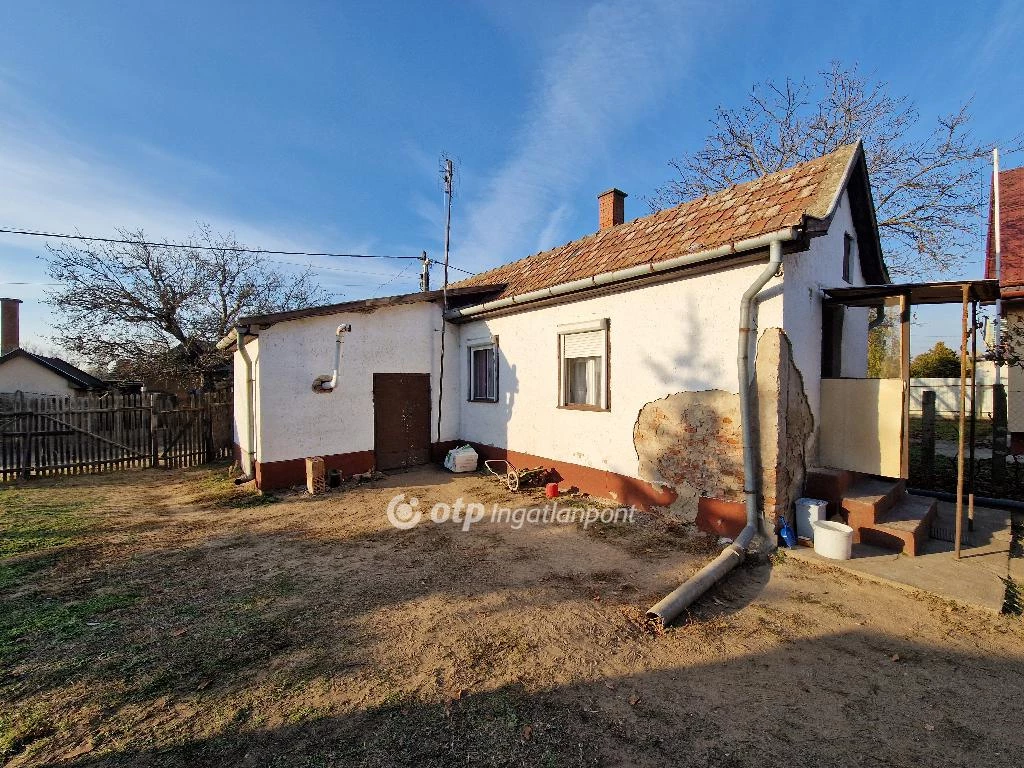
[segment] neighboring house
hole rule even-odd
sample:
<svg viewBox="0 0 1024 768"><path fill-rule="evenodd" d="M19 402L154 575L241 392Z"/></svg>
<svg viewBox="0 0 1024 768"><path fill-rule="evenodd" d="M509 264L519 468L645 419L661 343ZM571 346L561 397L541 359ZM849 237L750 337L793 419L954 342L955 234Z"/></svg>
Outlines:
<svg viewBox="0 0 1024 768"><path fill-rule="evenodd" d="M989 224L985 278L999 280L1003 314L1007 320L1024 319L1024 167L1000 172L999 177L1000 199L1000 240L1001 274L996 275L995 264L994 217L994 196L990 203ZM1024 453L1024 372L1018 367L1011 366L1004 369L1006 377L1008 422L1012 448L1015 453Z"/></svg>
<svg viewBox="0 0 1024 768"><path fill-rule="evenodd" d="M3 297L0 301L0 393L22 392L27 395L47 395L68 396L107 391L138 392L140 387L139 383L102 380L60 358L41 355L20 348L20 324L19 311L21 300Z"/></svg>
<svg viewBox="0 0 1024 768"><path fill-rule="evenodd" d="M565 482L597 496L645 506L664 505L692 520L702 499L742 500L743 486L737 355L741 298L766 268L773 239L781 249L781 269L756 296L751 323L756 335L747 347L757 366L749 386L754 398L764 508L770 522L801 492L805 468L816 464L823 364L831 376L866 376L868 308L849 308L841 313L839 343L831 348L823 312L823 288L889 284L881 253L863 150L859 142L809 162L631 222L624 222L624 193L614 189L600 195L598 232L456 283L448 290L448 312L440 290L242 319L246 355L235 352L235 406L238 452L245 470L265 489L303 483L305 457L318 455L345 474L421 463L460 443L471 442L484 457L507 458L519 467L552 466ZM336 327L348 323L335 392L316 391L333 368Z"/></svg>

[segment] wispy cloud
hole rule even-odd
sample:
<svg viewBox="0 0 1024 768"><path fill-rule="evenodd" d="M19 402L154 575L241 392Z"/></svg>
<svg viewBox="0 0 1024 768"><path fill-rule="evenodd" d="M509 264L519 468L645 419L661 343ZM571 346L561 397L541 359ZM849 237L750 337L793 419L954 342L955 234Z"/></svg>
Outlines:
<svg viewBox="0 0 1024 768"><path fill-rule="evenodd" d="M52 116L39 111L13 86L14 80L0 73L0 97L6 102L0 120L0 226L103 236L113 235L117 229L142 230L153 239L183 240L195 231L198 222L208 223L217 231L235 233L239 240L252 246L280 250L375 252L380 242L365 236L342 238L334 230L314 226L271 222L258 211L239 216L224 204L231 200L232 181L206 165L168 153L162 148L126 139L128 150L123 158L111 157L78 140ZM37 342L46 338L52 318L50 308L44 303L46 284L44 240L0 234L0 294L14 294L24 299L23 332L26 341ZM390 262L354 265L327 258L280 257L282 270L308 263L327 268L317 272L321 282L328 291L356 296L369 295L382 282L397 274L406 264ZM395 285L406 289L407 281Z"/></svg>
<svg viewBox="0 0 1024 768"><path fill-rule="evenodd" d="M525 118L508 162L495 173L478 199L468 201L467 233L457 248L458 260L483 268L528 253L531 248L546 248L568 238L565 228L570 210L564 200L579 193L579 177L607 150L617 134L626 131L644 117L686 72L684 65L699 34L700 10L683 3L649 0L633 3L601 2L591 6L578 26L558 39L556 49L540 64L544 73L530 113Z"/></svg>

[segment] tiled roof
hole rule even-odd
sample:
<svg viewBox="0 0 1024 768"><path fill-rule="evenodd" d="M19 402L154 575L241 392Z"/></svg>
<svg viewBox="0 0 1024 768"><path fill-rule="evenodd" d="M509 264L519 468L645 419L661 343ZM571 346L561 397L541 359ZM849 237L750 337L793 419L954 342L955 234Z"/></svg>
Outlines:
<svg viewBox="0 0 1024 768"><path fill-rule="evenodd" d="M999 173L1000 193L1001 267L1000 286L1017 290L1024 290L1024 168L1013 169ZM993 215L994 200L990 200L989 221L985 275L987 279L995 279Z"/></svg>
<svg viewBox="0 0 1024 768"><path fill-rule="evenodd" d="M504 289L495 298L514 296L607 272L706 250L803 224L806 217L824 219L831 215L840 191L861 146L857 143L840 148L827 155L693 201L607 229L547 251L530 256L460 281L453 287L464 287L487 284L504 284Z"/></svg>

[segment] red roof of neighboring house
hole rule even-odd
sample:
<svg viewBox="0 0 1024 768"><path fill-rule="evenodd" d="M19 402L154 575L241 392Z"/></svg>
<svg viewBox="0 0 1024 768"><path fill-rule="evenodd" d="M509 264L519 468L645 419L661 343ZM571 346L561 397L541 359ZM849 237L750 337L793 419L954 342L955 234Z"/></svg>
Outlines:
<svg viewBox="0 0 1024 768"><path fill-rule="evenodd" d="M1004 296L1024 298L1024 167L1000 172L999 176L1000 196L1000 214L1001 268L1000 283ZM994 250L994 197L990 202L985 275L986 279L995 279Z"/></svg>
<svg viewBox="0 0 1024 768"><path fill-rule="evenodd" d="M497 298L514 296L611 271L665 260L677 256L706 250L766 234L788 227L800 227L809 219L825 220L833 214L842 189L859 163L863 166L863 151L859 142L836 149L829 154L648 216L605 229L575 241L495 268L456 283L457 287L491 284L505 286ZM879 256L872 276L874 282L889 282ZM860 184L867 191L866 169Z"/></svg>

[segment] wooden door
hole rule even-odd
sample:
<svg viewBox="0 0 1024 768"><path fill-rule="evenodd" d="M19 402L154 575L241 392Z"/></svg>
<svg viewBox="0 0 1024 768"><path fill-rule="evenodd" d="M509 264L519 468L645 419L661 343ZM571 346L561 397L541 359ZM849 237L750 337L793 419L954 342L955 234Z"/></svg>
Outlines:
<svg viewBox="0 0 1024 768"><path fill-rule="evenodd" d="M378 469L387 470L413 466L428 463L430 455L430 374L417 374L373 373L374 426L376 463Z"/></svg>

